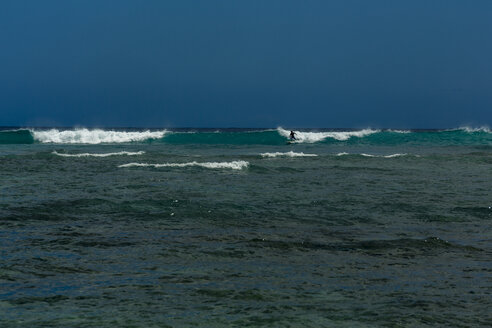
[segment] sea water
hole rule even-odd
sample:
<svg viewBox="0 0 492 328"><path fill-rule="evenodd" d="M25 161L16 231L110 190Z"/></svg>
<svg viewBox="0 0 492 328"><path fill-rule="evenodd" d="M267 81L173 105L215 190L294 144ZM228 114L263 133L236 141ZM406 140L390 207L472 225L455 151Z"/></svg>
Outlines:
<svg viewBox="0 0 492 328"><path fill-rule="evenodd" d="M290 130L279 129L191 129L169 130L109 129L4 129L0 134L0 327L447 327L471 327L490 326L492 317L492 133L488 128L409 131L387 130L296 130L297 141L287 145Z"/></svg>

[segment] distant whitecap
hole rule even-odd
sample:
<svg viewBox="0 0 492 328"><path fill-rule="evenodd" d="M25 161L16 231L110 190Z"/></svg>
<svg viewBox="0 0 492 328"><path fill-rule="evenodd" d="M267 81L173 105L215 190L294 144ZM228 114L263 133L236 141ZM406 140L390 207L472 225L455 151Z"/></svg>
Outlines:
<svg viewBox="0 0 492 328"><path fill-rule="evenodd" d="M129 163L117 166L121 168L136 167L152 167L156 168L169 167L190 167L194 166L207 168L212 169L227 169L240 170L248 167L250 162L244 161L220 162L201 162L192 161L194 162L178 163L166 163L160 164L138 163Z"/></svg>
<svg viewBox="0 0 492 328"><path fill-rule="evenodd" d="M82 153L76 154L58 153L57 151L53 151L52 154L59 156L66 157L100 157L119 156L124 155L131 156L142 155L146 153L144 151L132 152L125 151L108 153Z"/></svg>
<svg viewBox="0 0 492 328"><path fill-rule="evenodd" d="M410 156L409 154L403 153L398 153L387 155L377 155L364 153L356 154L352 154L344 152L340 152L342 153L339 153L335 156L348 156L346 155L359 156L367 157L376 158L374 157L381 158L392 158L406 156ZM418 155L414 155L417 157L418 157Z"/></svg>
<svg viewBox="0 0 492 328"><path fill-rule="evenodd" d="M316 157L319 155L315 154L306 154L302 152L298 152L288 151L290 152L285 152L263 153L259 154L263 157L272 157L270 158L279 157Z"/></svg>

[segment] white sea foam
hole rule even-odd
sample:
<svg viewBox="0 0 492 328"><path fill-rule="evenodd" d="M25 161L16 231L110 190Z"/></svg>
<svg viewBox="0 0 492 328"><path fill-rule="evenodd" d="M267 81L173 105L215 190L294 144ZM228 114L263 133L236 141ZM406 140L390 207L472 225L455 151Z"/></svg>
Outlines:
<svg viewBox="0 0 492 328"><path fill-rule="evenodd" d="M250 162L244 161L220 162L205 162L199 163L201 162L192 161L194 162L180 163L166 163L160 164L138 163L130 163L117 166L121 168L132 167L153 167L157 168L166 167L188 167L195 166L213 169L229 169L240 170L248 167Z"/></svg>
<svg viewBox="0 0 492 328"><path fill-rule="evenodd" d="M344 152L340 153L338 153L337 156L356 155L362 156L365 157L369 157L388 158L393 158L397 157L408 156L408 154L404 153L399 153L387 155L376 155L363 153L357 154L351 154Z"/></svg>
<svg viewBox="0 0 492 328"><path fill-rule="evenodd" d="M327 138L332 138L340 141L344 141L349 139L352 137L357 137L361 138L375 133L380 132L380 130L364 129L363 130L355 131L329 132L308 132L294 131L296 136L296 142L303 143L312 143L321 141ZM279 134L289 139L290 131L284 129L280 127L277 130Z"/></svg>
<svg viewBox="0 0 492 328"><path fill-rule="evenodd" d="M370 157L387 158L392 158L406 156L408 155L405 153L399 153L387 155L375 155L362 153L359 155L366 157Z"/></svg>
<svg viewBox="0 0 492 328"><path fill-rule="evenodd" d="M492 133L492 132L489 127L485 126L480 127L476 128L469 127L465 126L466 127L461 127L457 130L461 130L464 131L468 133L474 133L479 132Z"/></svg>
<svg viewBox="0 0 492 328"><path fill-rule="evenodd" d="M286 152L264 153L259 154L263 157L315 157L319 155L315 154L306 154L302 152L298 152L288 151L290 152Z"/></svg>
<svg viewBox="0 0 492 328"><path fill-rule="evenodd" d="M390 129L386 131L389 132L403 134L407 134L412 132L408 130L396 130Z"/></svg>
<svg viewBox="0 0 492 328"><path fill-rule="evenodd" d="M57 151L53 151L52 154L59 156L66 157L105 157L122 155L133 156L138 155L142 155L145 153L144 151L132 152L125 151L109 153L84 153L74 154L58 153Z"/></svg>
<svg viewBox="0 0 492 328"><path fill-rule="evenodd" d="M395 153L397 154L386 155L381 157L388 158L392 158L397 157L408 156L408 154L404 153Z"/></svg>
<svg viewBox="0 0 492 328"><path fill-rule="evenodd" d="M53 129L49 130L31 130L34 139L42 143L76 144L89 144L112 143L119 143L141 141L149 139L155 139L162 138L167 132L166 130L158 131L130 131L132 132L96 129L91 130L83 128L84 129L64 130Z"/></svg>

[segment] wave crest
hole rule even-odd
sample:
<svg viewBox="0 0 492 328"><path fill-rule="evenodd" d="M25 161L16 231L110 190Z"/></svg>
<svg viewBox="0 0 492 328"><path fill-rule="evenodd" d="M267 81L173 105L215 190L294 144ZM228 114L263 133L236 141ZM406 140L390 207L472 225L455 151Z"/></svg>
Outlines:
<svg viewBox="0 0 492 328"><path fill-rule="evenodd" d="M351 131L329 132L310 132L294 131L296 135L296 141L300 143L313 143L321 141L327 138L332 138L339 141L344 141L349 139L352 137L357 137L361 138L372 134L380 132L380 130L364 129L357 131ZM277 130L279 134L289 139L290 131L284 129L280 127Z"/></svg>
<svg viewBox="0 0 492 328"><path fill-rule="evenodd" d="M220 162L205 162L199 163L201 162L192 161L194 162L180 163L166 163L160 164L138 163L128 163L117 166L121 168L134 167L152 167L156 168L167 167L188 167L195 166L207 168L212 169L229 169L240 170L248 167L250 162L244 161Z"/></svg>
<svg viewBox="0 0 492 328"><path fill-rule="evenodd" d="M263 157L315 157L319 155L315 154L306 154L302 152L297 152L299 153L291 151L287 152L283 152L285 153L280 152L270 153L261 153L260 155Z"/></svg>
<svg viewBox="0 0 492 328"><path fill-rule="evenodd" d="M465 126L454 130L457 130L464 131L468 133L475 133L479 132L488 133L492 133L492 132L489 127L485 126L480 127L476 128L474 128Z"/></svg>
<svg viewBox="0 0 492 328"><path fill-rule="evenodd" d="M357 154L352 154L344 152L340 153L338 153L337 156L361 156L366 157L385 158L393 158L398 157L409 156L409 154L403 153L399 153L387 155L375 155L363 153Z"/></svg>
<svg viewBox="0 0 492 328"><path fill-rule="evenodd" d="M145 151L131 152L125 151L109 153L86 153L74 154L58 153L57 151L53 151L52 154L63 157L105 157L123 155L133 156L137 155L141 155L145 154Z"/></svg>
<svg viewBox="0 0 492 328"><path fill-rule="evenodd" d="M409 130L400 130L388 129L387 132L393 133L406 134L413 133Z"/></svg>
<svg viewBox="0 0 492 328"><path fill-rule="evenodd" d="M95 129L91 130L83 128L84 129L66 130L61 131L57 129L45 130L30 130L35 140L44 143L73 144L89 144L112 143L120 143L140 141L162 138L167 132L166 130L158 131L136 131L132 132Z"/></svg>

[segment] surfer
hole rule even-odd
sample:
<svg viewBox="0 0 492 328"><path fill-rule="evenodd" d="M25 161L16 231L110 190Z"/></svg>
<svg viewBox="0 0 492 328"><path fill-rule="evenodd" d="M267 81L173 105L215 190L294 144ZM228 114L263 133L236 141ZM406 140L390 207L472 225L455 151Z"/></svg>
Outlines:
<svg viewBox="0 0 492 328"><path fill-rule="evenodd" d="M289 137L291 141L294 140L296 140L295 136L295 132L291 130L290 132L290 136Z"/></svg>

